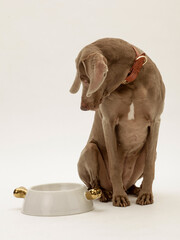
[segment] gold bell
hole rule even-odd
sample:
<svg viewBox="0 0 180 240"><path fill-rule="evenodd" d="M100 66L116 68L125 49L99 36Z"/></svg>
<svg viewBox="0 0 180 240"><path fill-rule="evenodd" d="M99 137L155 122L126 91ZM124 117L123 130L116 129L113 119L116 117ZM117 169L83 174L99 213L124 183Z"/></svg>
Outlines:
<svg viewBox="0 0 180 240"><path fill-rule="evenodd" d="M26 195L28 190L24 187L20 186L22 187L17 188L13 191L13 195L17 198L25 198Z"/></svg>
<svg viewBox="0 0 180 240"><path fill-rule="evenodd" d="M102 193L102 190L100 189L91 189L87 191L85 195L88 200L95 200L101 197Z"/></svg>

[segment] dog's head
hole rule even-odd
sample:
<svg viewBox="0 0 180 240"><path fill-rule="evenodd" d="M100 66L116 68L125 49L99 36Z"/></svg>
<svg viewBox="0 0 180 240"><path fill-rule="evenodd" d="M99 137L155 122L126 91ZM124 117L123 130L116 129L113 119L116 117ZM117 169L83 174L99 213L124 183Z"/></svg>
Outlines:
<svg viewBox="0 0 180 240"><path fill-rule="evenodd" d="M83 87L82 91L81 108L83 110L97 110L102 101L105 94L105 80L107 76L108 69L107 62L106 58L99 52L92 52L87 54L83 54L83 51L81 51L76 60L76 64L77 72L74 82L70 90L71 93L76 93L79 89L81 84L81 82Z"/></svg>

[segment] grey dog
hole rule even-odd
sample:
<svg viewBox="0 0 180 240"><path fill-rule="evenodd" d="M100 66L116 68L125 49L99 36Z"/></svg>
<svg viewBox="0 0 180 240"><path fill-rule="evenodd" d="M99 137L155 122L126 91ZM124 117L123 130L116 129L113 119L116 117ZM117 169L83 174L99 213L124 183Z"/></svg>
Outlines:
<svg viewBox="0 0 180 240"><path fill-rule="evenodd" d="M80 52L76 60L77 74L74 82L70 90L71 93L77 93L82 82L83 89L82 93L81 110L94 110L95 114L93 126L87 143L81 154L78 164L78 169L80 177L88 188L98 188L102 189L101 201L108 201L112 200L114 206L119 206L124 207L130 205L127 193L138 195L136 203L142 205L152 204L153 200L152 185L154 178L156 151L160 121L160 116L164 108L165 88L159 70L150 58L144 54L140 49L120 39L110 38L105 38L92 43L83 48ZM135 186L135 182L143 176L143 180L140 189Z"/></svg>

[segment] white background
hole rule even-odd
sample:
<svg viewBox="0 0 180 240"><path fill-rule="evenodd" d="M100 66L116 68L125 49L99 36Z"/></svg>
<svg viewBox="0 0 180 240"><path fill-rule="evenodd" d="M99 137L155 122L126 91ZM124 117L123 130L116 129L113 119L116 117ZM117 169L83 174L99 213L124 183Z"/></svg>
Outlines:
<svg viewBox="0 0 180 240"><path fill-rule="evenodd" d="M179 59L180 53L180 0L139 0L133 1L111 0L78 0L74 1L62 0L0 0L0 164L0 191L0 238L4 240L39 239L130 239L179 239L180 217L180 196L179 119L180 113L179 109L180 73ZM150 206L141 207L135 204L135 198L131 198L131 206L127 208L118 208L112 207L112 203L95 203L95 210L86 214L62 217L43 218L26 216L20 213L23 200L13 198L12 194L13 188L23 185L28 188L38 184L58 182L80 182L76 167L80 153L86 143L91 129L94 113L80 111L80 101L81 91L72 96L69 91L75 76L75 58L82 47L102 37L114 37L121 38L141 48L150 56L160 69L166 86L166 102L161 124L156 165L156 175L154 186L155 203Z"/></svg>

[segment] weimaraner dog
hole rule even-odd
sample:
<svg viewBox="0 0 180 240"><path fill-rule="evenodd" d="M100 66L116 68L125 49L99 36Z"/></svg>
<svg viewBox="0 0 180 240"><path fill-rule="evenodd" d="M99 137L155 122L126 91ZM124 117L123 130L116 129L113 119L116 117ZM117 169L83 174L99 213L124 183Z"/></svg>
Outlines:
<svg viewBox="0 0 180 240"><path fill-rule="evenodd" d="M152 204L153 200L152 185L154 177L156 151L160 121L160 116L163 110L165 94L165 87L158 69L151 59L138 48L120 39L110 38L105 38L92 43L83 48L80 52L76 60L77 75L73 84L70 90L71 93L76 93L79 89L82 82L82 93L81 110L94 110L95 114L94 121L88 142L82 152L78 164L79 176L89 189L94 188L99 188L103 191L100 201L106 202L112 200L114 206L126 207L130 205L127 194L133 194L137 196L137 204L143 205ZM140 188L135 186L136 181L142 177L144 177Z"/></svg>

